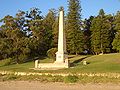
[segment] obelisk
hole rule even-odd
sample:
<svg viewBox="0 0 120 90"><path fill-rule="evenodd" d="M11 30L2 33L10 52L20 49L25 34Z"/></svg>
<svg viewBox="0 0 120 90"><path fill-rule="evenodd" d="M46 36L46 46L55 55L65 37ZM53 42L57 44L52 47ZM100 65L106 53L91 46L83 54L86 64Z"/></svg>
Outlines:
<svg viewBox="0 0 120 90"><path fill-rule="evenodd" d="M62 7L60 8L59 19L59 28L58 43L58 51L56 53L56 61L53 63L39 63L39 62L37 59L35 62L35 69L38 69L47 70L45 69L50 70L54 70L58 69L69 68L69 64L67 55L66 46L66 40L64 26L64 11Z"/></svg>
<svg viewBox="0 0 120 90"><path fill-rule="evenodd" d="M58 51L56 53L56 59L55 63L62 63L60 64L64 63L68 64L68 60L66 48L66 40L64 26L64 11L62 7L60 8L59 17L59 29L58 42Z"/></svg>

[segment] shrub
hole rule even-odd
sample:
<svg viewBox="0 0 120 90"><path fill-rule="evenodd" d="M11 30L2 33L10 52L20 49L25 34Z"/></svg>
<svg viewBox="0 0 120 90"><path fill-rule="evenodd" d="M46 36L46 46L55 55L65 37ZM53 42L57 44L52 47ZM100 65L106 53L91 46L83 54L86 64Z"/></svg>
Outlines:
<svg viewBox="0 0 120 90"><path fill-rule="evenodd" d="M11 64L20 64L24 63L28 61L28 55L24 54L20 54L20 55L13 56L11 62Z"/></svg>
<svg viewBox="0 0 120 90"><path fill-rule="evenodd" d="M8 58L8 59L1 60L0 62L0 66L6 66L11 64L11 62L12 58Z"/></svg>
<svg viewBox="0 0 120 90"><path fill-rule="evenodd" d="M68 75L70 76L67 76L64 78L64 82L69 83L73 83L77 82L79 78L76 76Z"/></svg>
<svg viewBox="0 0 120 90"><path fill-rule="evenodd" d="M57 52L57 48L52 48L47 51L47 55L50 59L54 59L55 61L56 54L55 53Z"/></svg>
<svg viewBox="0 0 120 90"><path fill-rule="evenodd" d="M61 76L52 76L50 81L53 82L63 82L63 77Z"/></svg>
<svg viewBox="0 0 120 90"><path fill-rule="evenodd" d="M1 78L2 81L15 80L16 80L20 77L19 76L12 74L7 74L9 75L5 75L2 77Z"/></svg>

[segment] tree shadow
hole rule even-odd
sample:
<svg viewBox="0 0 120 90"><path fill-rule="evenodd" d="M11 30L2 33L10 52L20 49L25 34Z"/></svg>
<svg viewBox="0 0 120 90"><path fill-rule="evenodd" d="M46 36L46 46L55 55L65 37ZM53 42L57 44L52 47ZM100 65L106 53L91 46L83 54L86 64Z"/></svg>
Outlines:
<svg viewBox="0 0 120 90"><path fill-rule="evenodd" d="M67 57L70 58L68 59L76 57L76 55L72 55Z"/></svg>
<svg viewBox="0 0 120 90"><path fill-rule="evenodd" d="M74 61L70 63L70 67L73 67L78 65L78 63L79 63L85 59L89 57L87 56L85 57L84 57L80 59Z"/></svg>

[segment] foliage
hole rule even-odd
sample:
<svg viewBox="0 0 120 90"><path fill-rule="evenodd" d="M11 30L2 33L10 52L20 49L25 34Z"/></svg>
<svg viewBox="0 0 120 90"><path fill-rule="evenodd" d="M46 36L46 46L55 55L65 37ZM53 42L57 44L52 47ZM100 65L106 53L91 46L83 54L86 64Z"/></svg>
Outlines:
<svg viewBox="0 0 120 90"><path fill-rule="evenodd" d="M44 36L45 38L44 39L46 43L47 49L47 50L51 48L52 46L53 48L53 24L55 23L56 17L56 10L54 9L50 9L48 13L44 19L43 22L45 27L46 33Z"/></svg>
<svg viewBox="0 0 120 90"><path fill-rule="evenodd" d="M114 29L116 30L116 34L112 44L113 45L113 49L115 49L120 52L120 12L117 12L116 16L115 17L114 25L115 25Z"/></svg>
<svg viewBox="0 0 120 90"><path fill-rule="evenodd" d="M52 48L47 51L47 56L50 58L55 60L56 56L57 48Z"/></svg>
<svg viewBox="0 0 120 90"><path fill-rule="evenodd" d="M27 11L26 17L29 19L26 20L26 24L27 28L26 31L28 32L28 36L30 40L29 45L30 48L32 52L31 53L30 52L31 56L37 57L35 56L44 55L46 54L47 46L46 45L45 38L46 30L44 25L43 22L42 16L40 15L41 13L38 8L32 8L28 13Z"/></svg>
<svg viewBox="0 0 120 90"><path fill-rule="evenodd" d="M113 45L113 49L115 49L120 52L120 32L117 32L117 33L112 44Z"/></svg>
<svg viewBox="0 0 120 90"><path fill-rule="evenodd" d="M0 32L3 33L4 37L1 37L0 45L1 49L0 48L1 54L2 59L5 59L10 57L14 59L13 62L13 63L17 63L26 62L23 60L27 60L24 58L21 59L21 54L23 57L23 55L27 57L29 57L28 53L30 52L29 48L27 48L28 42L28 40L26 40L27 38L25 35L25 33L21 31L21 28L19 26L17 19L16 19L11 16L5 16L2 20L2 22L5 24L1 26L2 31Z"/></svg>
<svg viewBox="0 0 120 90"><path fill-rule="evenodd" d="M8 59L2 60L0 62L0 68L2 66L6 66L11 64L11 60L13 59L10 58L6 58Z"/></svg>
<svg viewBox="0 0 120 90"><path fill-rule="evenodd" d="M41 12L38 8L31 8L29 9L31 10L26 12L26 17L31 18L31 20L40 19L42 19L42 16L40 16Z"/></svg>
<svg viewBox="0 0 120 90"><path fill-rule="evenodd" d="M81 27L81 8L79 0L68 0L69 4L68 9L69 7L66 21L66 27L67 41L67 48L69 53L78 54L82 52L83 50L83 44L84 44L83 40L84 42L83 37L83 30L82 32L80 25Z"/></svg>
<svg viewBox="0 0 120 90"><path fill-rule="evenodd" d="M93 19L95 18L92 16L88 17L90 18L84 20L83 22L84 24L83 23L84 35L84 49L89 51L90 54L91 52L91 39L90 41L91 37L91 33L90 28L92 24L91 24Z"/></svg>
<svg viewBox="0 0 120 90"><path fill-rule="evenodd" d="M105 15L104 11L103 10L102 8L100 11L100 13L97 17L92 20L92 23L90 28L91 32L91 47L93 51L96 55L102 53L106 53L111 52L112 46L112 44L111 44L113 40L114 36L112 25L113 17L110 15Z"/></svg>
<svg viewBox="0 0 120 90"><path fill-rule="evenodd" d="M53 24L52 28L53 32L52 31L53 37L53 47L57 47L58 43L58 33L59 27L59 23L58 16Z"/></svg>
<svg viewBox="0 0 120 90"><path fill-rule="evenodd" d="M40 16L41 10L40 12L38 8L31 8L30 11L24 12L25 11L20 11L17 13L15 17L8 15L4 17L1 21L2 23L3 21L3 25L1 25L0 29L0 60L8 58L12 58L12 63L22 63L30 60L28 59L30 58L39 57L41 55L46 55L47 50L51 48L52 38L52 24L54 23L54 19L51 23L51 18L55 19L55 16L50 16L54 14L53 13L51 10L50 12L43 21L41 14ZM49 24L48 22L49 20Z"/></svg>
<svg viewBox="0 0 120 90"><path fill-rule="evenodd" d="M69 75L64 78L64 82L69 83L73 83L77 82L79 78L77 76L73 76Z"/></svg>

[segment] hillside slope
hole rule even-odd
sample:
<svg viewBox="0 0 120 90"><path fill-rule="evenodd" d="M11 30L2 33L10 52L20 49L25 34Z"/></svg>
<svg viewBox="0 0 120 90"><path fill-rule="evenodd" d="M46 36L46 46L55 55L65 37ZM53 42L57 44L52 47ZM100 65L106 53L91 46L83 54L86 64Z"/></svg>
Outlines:
<svg viewBox="0 0 120 90"><path fill-rule="evenodd" d="M97 55L88 57L84 59L79 63L77 64L79 65L76 65L75 69L79 69L76 71L81 72L120 72L120 53L114 53L116 54L111 54ZM85 61L89 64L86 65L83 65L83 61Z"/></svg>
<svg viewBox="0 0 120 90"><path fill-rule="evenodd" d="M35 61L21 64L10 65L6 66L2 66L3 62L2 64L0 60L0 71L16 71L31 72L44 72L59 73L83 73L81 72L85 73L90 72L91 74L91 72L95 73L99 72L97 73L104 73L109 72L116 73L120 73L120 53L117 53L113 54L106 54L102 55L86 56L76 56L74 55L69 58L71 67L67 69L55 70L47 70L49 71L44 70L36 71L29 69L34 67L34 62ZM50 63L50 59L46 58L48 59L44 59L41 61L47 62L49 61ZM87 65L83 65L83 63L85 60L88 64Z"/></svg>

